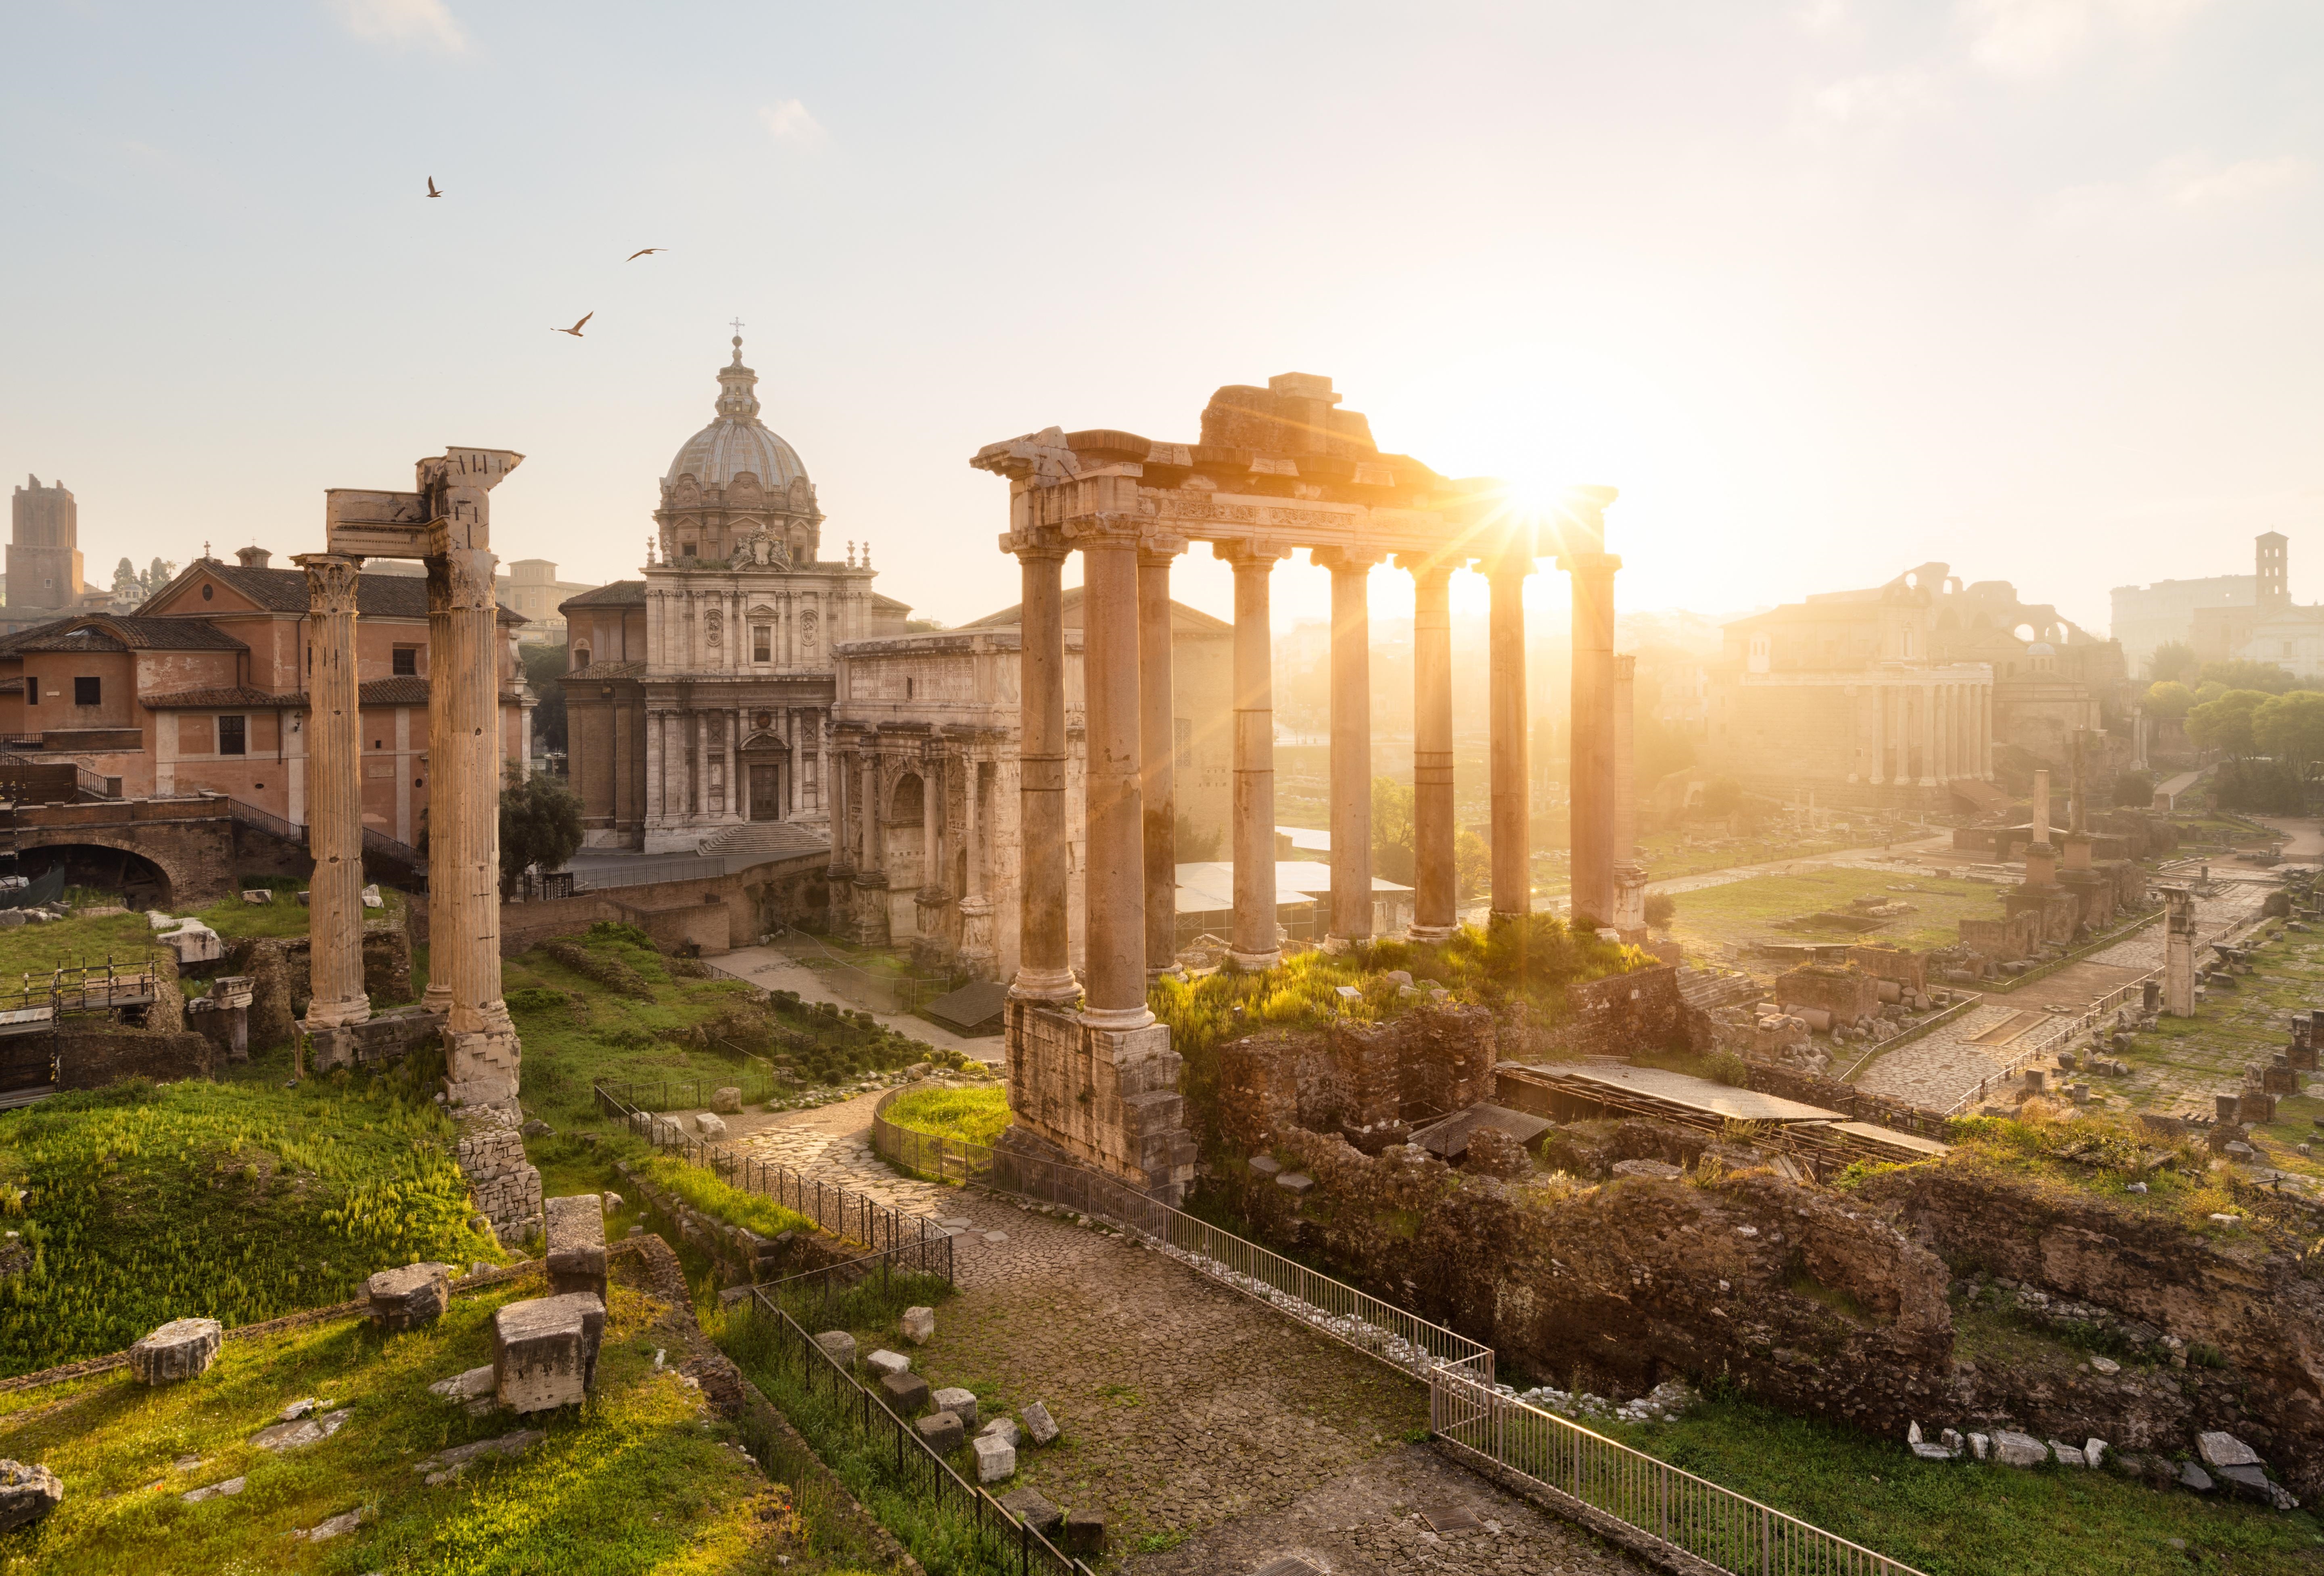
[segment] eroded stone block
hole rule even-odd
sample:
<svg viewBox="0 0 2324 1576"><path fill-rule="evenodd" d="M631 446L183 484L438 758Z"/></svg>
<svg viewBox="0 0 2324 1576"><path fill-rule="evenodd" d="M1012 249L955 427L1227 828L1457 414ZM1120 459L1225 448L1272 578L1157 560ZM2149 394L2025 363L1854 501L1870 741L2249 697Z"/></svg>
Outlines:
<svg viewBox="0 0 2324 1576"><path fill-rule="evenodd" d="M737 1086L725 1086L716 1089L714 1093L712 1108L715 1112L726 1115L740 1114L742 1108L742 1090Z"/></svg>
<svg viewBox="0 0 2324 1576"><path fill-rule="evenodd" d="M2018 1467L2031 1467L2042 1464L2049 1459L2049 1447L2041 1441L2023 1432L2003 1430L1993 1434L1994 1458L2003 1464Z"/></svg>
<svg viewBox="0 0 2324 1576"><path fill-rule="evenodd" d="M1064 1513L1037 1489L1028 1487L1016 1490L1000 1499L1002 1507L1021 1522L1044 1536L1053 1538L1064 1522Z"/></svg>
<svg viewBox="0 0 2324 1576"><path fill-rule="evenodd" d="M912 1360L905 1355L885 1349L876 1349L864 1358L865 1366L882 1377L909 1372Z"/></svg>
<svg viewBox="0 0 2324 1576"><path fill-rule="evenodd" d="M545 1261L549 1288L553 1294L587 1293L603 1300L606 1291L606 1250L602 1195L591 1193L547 1200L544 1204Z"/></svg>
<svg viewBox="0 0 2324 1576"><path fill-rule="evenodd" d="M978 1427L978 1403L973 1392L961 1387L946 1387L935 1390L931 1404L944 1411L951 1412L959 1418L964 1429L973 1431Z"/></svg>
<svg viewBox="0 0 2324 1576"><path fill-rule="evenodd" d="M1059 1438L1060 1430L1043 1402L1036 1400L1021 1409L1024 1430L1034 1444L1047 1445Z"/></svg>
<svg viewBox="0 0 2324 1576"><path fill-rule="evenodd" d="M831 1330L817 1335L813 1338L818 1348L835 1362L843 1367L851 1367L855 1364L858 1349L857 1341L852 1334L844 1330Z"/></svg>
<svg viewBox="0 0 2324 1576"><path fill-rule="evenodd" d="M495 1390L502 1404L521 1414L579 1404L594 1384L594 1369L605 1318L603 1301L592 1293L576 1292L508 1304L495 1313L493 1321Z"/></svg>
<svg viewBox="0 0 2324 1576"><path fill-rule="evenodd" d="M979 1435L973 1442L978 1483L984 1484L1001 1482L1014 1475L1016 1469L1016 1452L1013 1442L996 1433L989 1432Z"/></svg>
<svg viewBox="0 0 2324 1576"><path fill-rule="evenodd" d="M921 1441L939 1455L947 1454L960 1447L965 1441L965 1432L961 1419L951 1411L938 1410L918 1419L915 1425Z"/></svg>
<svg viewBox="0 0 2324 1576"><path fill-rule="evenodd" d="M161 1386L200 1376L215 1359L222 1345L222 1327L217 1320L191 1317L165 1323L134 1343L127 1351L128 1362L134 1376L149 1386Z"/></svg>
<svg viewBox="0 0 2324 1576"><path fill-rule="evenodd" d="M880 1392L890 1407L900 1415L910 1416L923 1409L928 1403L930 1392L926 1379L905 1371L883 1374L879 1382Z"/></svg>
<svg viewBox="0 0 2324 1576"><path fill-rule="evenodd" d="M899 1320L899 1332L915 1345L924 1345L934 1337L936 1325L934 1310L928 1306L906 1308Z"/></svg>
<svg viewBox="0 0 2324 1576"><path fill-rule="evenodd" d="M365 1287L371 1321L388 1330L411 1330L435 1322L449 1306L450 1265L434 1263L417 1263L398 1268L379 1272L369 1277Z"/></svg>
<svg viewBox="0 0 2324 1576"><path fill-rule="evenodd" d="M60 1477L43 1464L21 1462L9 1459L0 1459L0 1534L15 1529L42 1518L62 1500L64 1489Z"/></svg>

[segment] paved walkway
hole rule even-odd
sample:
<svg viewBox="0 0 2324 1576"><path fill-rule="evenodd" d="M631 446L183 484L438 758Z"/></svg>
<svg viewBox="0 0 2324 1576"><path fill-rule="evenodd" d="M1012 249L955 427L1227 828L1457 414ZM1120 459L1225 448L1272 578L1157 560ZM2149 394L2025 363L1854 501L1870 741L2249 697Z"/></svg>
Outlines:
<svg viewBox="0 0 2324 1576"><path fill-rule="evenodd" d="M2004 1074L2020 1043L2045 1032L2057 1016L2077 1015L2107 993L2163 964L2163 927L2158 920L2129 938L2011 993L1989 996L1976 1008L1914 1041L1881 1054L1852 1080L1861 1089L1947 1111L1984 1080ZM2199 941L2209 941L2256 915L2275 882L2219 879L2212 895L2197 902ZM2007 1024L2015 1030L2004 1038L1981 1045L1975 1040Z"/></svg>
<svg viewBox="0 0 2324 1576"><path fill-rule="evenodd" d="M834 991L817 973L775 947L756 945L736 949L722 956L703 960L713 970L764 988L793 990L805 1001L834 1004L852 1011L865 1010ZM927 1019L907 1014L872 1011L871 1015L881 1024L927 1043L997 1065L1002 1057L1000 1037L969 1038L954 1034Z"/></svg>

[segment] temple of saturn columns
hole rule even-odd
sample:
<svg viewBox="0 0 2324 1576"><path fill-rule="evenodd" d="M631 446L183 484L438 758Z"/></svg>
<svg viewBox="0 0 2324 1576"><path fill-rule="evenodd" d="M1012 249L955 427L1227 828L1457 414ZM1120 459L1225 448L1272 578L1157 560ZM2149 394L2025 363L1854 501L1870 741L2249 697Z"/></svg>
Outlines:
<svg viewBox="0 0 2324 1576"><path fill-rule="evenodd" d="M1603 512L1613 488L1575 488L1546 519L1520 516L1499 482L1446 479L1415 459L1379 450L1363 415L1342 410L1327 377L1292 374L1214 394L1194 444L1162 442L1117 430L1047 431L984 447L971 463L1010 481L1010 522L1000 547L1019 559L1022 579L1020 961L1011 986L1005 1034L1013 1130L1176 1202L1192 1179L1195 1147L1185 1126L1177 1055L1146 1005L1150 978L1171 966L1175 870L1169 577L1174 558L1198 541L1234 568L1231 960L1247 969L1277 962L1269 589L1273 566L1301 547L1332 573L1330 947L1370 940L1372 906L1367 579L1386 561L1415 576L1416 941L1443 941L1456 927L1450 575L1473 566L1489 578L1492 917L1522 918L1531 908L1523 579L1550 553L1572 577L1573 604L1572 822L1573 914L1620 926L1643 902L1643 876L1617 855L1618 762L1613 578L1620 561L1603 550ZM1086 769L1085 969L1078 979L1068 965L1064 640L1059 610L1064 561L1083 553Z"/></svg>

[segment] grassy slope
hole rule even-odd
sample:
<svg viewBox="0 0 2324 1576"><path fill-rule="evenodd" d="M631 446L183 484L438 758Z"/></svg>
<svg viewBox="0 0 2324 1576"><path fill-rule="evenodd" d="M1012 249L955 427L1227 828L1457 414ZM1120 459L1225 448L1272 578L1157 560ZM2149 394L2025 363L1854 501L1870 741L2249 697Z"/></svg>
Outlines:
<svg viewBox="0 0 2324 1576"><path fill-rule="evenodd" d="M0 1114L0 1179L23 1194L0 1202L38 1256L31 1269L0 1282L0 1371L14 1374L120 1349L162 1321L198 1314L242 1324L349 1298L374 1271L428 1257L457 1264L502 1257L496 1245L467 1226L474 1206L450 1154L451 1126L435 1108L406 1103L386 1080L280 1085L287 1055L261 1061L247 1082L120 1086Z"/></svg>
<svg viewBox="0 0 2324 1576"><path fill-rule="evenodd" d="M546 1442L515 1461L474 1466L454 1485L428 1489L412 1468L432 1451L520 1427L507 1414L478 1418L425 1393L426 1384L491 1360L491 1311L539 1287L509 1288L460 1299L435 1328L386 1338L351 1320L227 1346L209 1374L192 1383L150 1392L124 1372L0 1397L0 1454L47 1462L67 1483L64 1504L35 1530L0 1541L0 1574L137 1571L142 1576L235 1571L666 1573L775 1571L779 1549L791 1555L789 1571L825 1570L780 1533L793 1525L779 1492L731 1447L696 1391L651 1368L653 1303L620 1284L613 1287L595 1397L585 1407L521 1420L549 1433ZM276 1457L246 1443L290 1400L323 1396L352 1409L350 1423L327 1442ZM353 1535L317 1545L285 1536L362 1505L375 1517ZM250 1482L242 1495L186 1506L180 1492L244 1473ZM188 1453L203 1459L187 1470L171 1464Z"/></svg>
<svg viewBox="0 0 2324 1576"><path fill-rule="evenodd" d="M2244 1576L2280 1576L2324 1571L2324 1538L2306 1512L2287 1516L2181 1493L2159 1493L2107 1473L2050 1467L2029 1471L1987 1465L1922 1463L1895 1443L1737 1401L1712 1401L1670 1424L1600 1429L1660 1458L1936 1576L2018 1576L2030 1571L2075 1572L2077 1576L2168 1576L2196 1570L2231 1570ZM2184 1553L2170 1545L2172 1537L2186 1541Z"/></svg>
<svg viewBox="0 0 2324 1576"><path fill-rule="evenodd" d="M994 1144L1011 1120L1006 1090L999 1086L964 1089L934 1087L907 1090L888 1108L886 1117L896 1125L942 1138L985 1145Z"/></svg>

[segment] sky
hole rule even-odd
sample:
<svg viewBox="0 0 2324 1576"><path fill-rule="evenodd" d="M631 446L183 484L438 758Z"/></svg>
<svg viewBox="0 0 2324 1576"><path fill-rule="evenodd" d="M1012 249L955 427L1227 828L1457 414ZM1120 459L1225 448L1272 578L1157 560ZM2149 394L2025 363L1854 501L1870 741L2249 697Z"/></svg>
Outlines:
<svg viewBox="0 0 2324 1576"><path fill-rule="evenodd" d="M93 581L118 559L319 548L324 487L409 486L412 460L458 441L528 456L494 497L495 547L588 581L635 573L664 468L710 410L738 316L767 422L801 453L825 513L826 557L868 540L884 591L953 624L1016 600L1002 482L967 467L979 445L1055 424L1190 441L1213 389L1291 370L1328 375L1383 444L1448 473L1618 487L1609 524L1624 606L1734 613L1944 561L2103 630L2113 585L2249 570L2253 534L2285 531L2298 598L2324 597L2324 10L2309 0L1626 0L1626 4L1108 5L512 5L474 0L298 0L219 7L14 0L1 11L0 474L71 487ZM1277 623L1323 613L1329 579L1303 562L1276 575ZM1176 577L1183 600L1231 613L1229 573L1195 548ZM1408 612L1409 579L1381 569L1373 605ZM1562 601L1564 578L1545 563L1528 599Z"/></svg>

